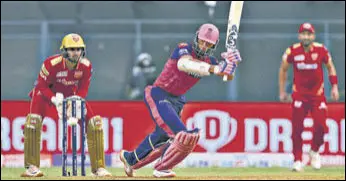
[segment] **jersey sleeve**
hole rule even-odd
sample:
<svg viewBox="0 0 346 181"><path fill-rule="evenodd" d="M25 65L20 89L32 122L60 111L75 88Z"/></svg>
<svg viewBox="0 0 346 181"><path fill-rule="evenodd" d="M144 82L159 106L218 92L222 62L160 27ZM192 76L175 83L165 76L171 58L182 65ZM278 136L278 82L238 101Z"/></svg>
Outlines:
<svg viewBox="0 0 346 181"><path fill-rule="evenodd" d="M328 62L332 60L332 59L331 55L327 48L324 46L323 45L323 50L322 55L323 53L323 60L322 58L323 63L328 64L326 63L330 63Z"/></svg>
<svg viewBox="0 0 346 181"><path fill-rule="evenodd" d="M50 61L45 61L42 65L38 77L36 87L35 85L36 90L41 92L43 96L49 99L50 101L54 94L50 87L53 85L54 81L54 77L53 68L50 63Z"/></svg>
<svg viewBox="0 0 346 181"><path fill-rule="evenodd" d="M210 59L210 63L213 65L218 65L219 62L218 61L216 58L211 56Z"/></svg>
<svg viewBox="0 0 346 181"><path fill-rule="evenodd" d="M282 57L282 61L287 61L288 63L292 63L293 62L292 57L291 47L288 47L284 53Z"/></svg>
<svg viewBox="0 0 346 181"><path fill-rule="evenodd" d="M82 77L78 85L78 89L76 94L81 97L84 98L86 98L90 84L91 79L93 71L92 65L90 63L89 66L86 67Z"/></svg>
<svg viewBox="0 0 346 181"><path fill-rule="evenodd" d="M180 43L174 50L170 58L175 60L179 60L181 56L186 55L192 55L192 45L187 43Z"/></svg>

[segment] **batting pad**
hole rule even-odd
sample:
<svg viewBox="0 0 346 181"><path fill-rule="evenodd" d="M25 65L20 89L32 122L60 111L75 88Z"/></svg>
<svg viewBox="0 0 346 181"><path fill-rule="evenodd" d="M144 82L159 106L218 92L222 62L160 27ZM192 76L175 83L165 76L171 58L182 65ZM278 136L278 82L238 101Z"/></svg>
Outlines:
<svg viewBox="0 0 346 181"><path fill-rule="evenodd" d="M26 118L26 121L24 127L24 160L25 168L27 168L31 165L33 165L39 168L40 166L40 148L41 136L42 122L42 118L40 115L34 114L28 114Z"/></svg>
<svg viewBox="0 0 346 181"><path fill-rule="evenodd" d="M175 137L172 144L168 147L161 159L156 163L154 168L157 170L167 170L171 169L187 157L193 150L198 142L200 136L199 133L199 129L195 129L187 132L183 131L179 132Z"/></svg>
<svg viewBox="0 0 346 181"><path fill-rule="evenodd" d="M163 144L160 146L151 151L145 158L139 161L134 165L131 167L134 169L138 169L154 161L162 155L164 151L167 147L168 145L169 147L169 143L168 142L164 144Z"/></svg>
<svg viewBox="0 0 346 181"><path fill-rule="evenodd" d="M88 121L87 136L88 149L90 157L91 166L92 172L94 172L99 168L105 168L105 164L104 143L104 136L102 122L102 118L99 116L95 116Z"/></svg>

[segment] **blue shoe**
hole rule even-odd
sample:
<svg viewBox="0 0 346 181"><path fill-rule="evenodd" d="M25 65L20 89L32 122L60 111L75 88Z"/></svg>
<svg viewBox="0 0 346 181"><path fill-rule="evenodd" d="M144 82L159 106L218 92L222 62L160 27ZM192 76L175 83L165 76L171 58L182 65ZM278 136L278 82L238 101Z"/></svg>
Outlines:
<svg viewBox="0 0 346 181"><path fill-rule="evenodd" d="M128 151L122 150L121 150L119 155L120 159L123 162L124 166L124 170L127 176L129 177L133 177L134 175L134 170L133 170L131 165L130 165L126 159L126 157L129 153Z"/></svg>

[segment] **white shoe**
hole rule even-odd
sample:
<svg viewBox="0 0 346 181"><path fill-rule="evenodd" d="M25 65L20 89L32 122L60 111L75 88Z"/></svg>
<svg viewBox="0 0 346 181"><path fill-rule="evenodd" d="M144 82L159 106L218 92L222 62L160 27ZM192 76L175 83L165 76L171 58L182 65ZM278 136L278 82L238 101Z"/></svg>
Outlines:
<svg viewBox="0 0 346 181"><path fill-rule="evenodd" d="M33 165L30 165L28 169L23 173L22 172L21 177L42 177L44 175L42 171L39 170L39 168Z"/></svg>
<svg viewBox="0 0 346 181"><path fill-rule="evenodd" d="M293 165L293 169L291 170L298 172L303 171L303 163L299 160L297 161L295 161Z"/></svg>
<svg viewBox="0 0 346 181"><path fill-rule="evenodd" d="M96 172L95 173L91 173L92 176L101 177L109 177L113 175L104 168L98 168Z"/></svg>
<svg viewBox="0 0 346 181"><path fill-rule="evenodd" d="M154 170L153 175L154 177L159 178L168 178L175 177L176 175L176 173L171 170L163 170L157 171L159 170Z"/></svg>
<svg viewBox="0 0 346 181"><path fill-rule="evenodd" d="M124 170L127 176L129 177L133 177L134 175L134 171L131 166L132 165L129 165L124 156L124 154L125 150L121 150L119 156L121 161L123 162L124 166Z"/></svg>
<svg viewBox="0 0 346 181"><path fill-rule="evenodd" d="M320 169L321 167L321 158L319 153L317 152L315 152L311 150L309 153L311 166L315 169Z"/></svg>

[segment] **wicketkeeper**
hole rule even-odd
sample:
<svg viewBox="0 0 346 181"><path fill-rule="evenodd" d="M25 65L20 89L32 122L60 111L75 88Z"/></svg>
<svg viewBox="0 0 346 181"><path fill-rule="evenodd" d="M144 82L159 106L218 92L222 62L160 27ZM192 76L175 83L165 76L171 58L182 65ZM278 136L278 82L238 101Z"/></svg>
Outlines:
<svg viewBox="0 0 346 181"><path fill-rule="evenodd" d="M40 177L44 175L40 168L40 150L42 123L43 118L45 117L47 108L51 106L55 106L60 120L62 117L62 105L64 97L67 97L75 95L85 99L87 95L90 83L92 72L92 63L85 57L86 51L86 47L81 36L77 34L69 34L64 37L60 48L61 54L50 56L43 63L33 90L28 94L31 98L30 111L26 119L24 130L24 163L27 170L20 175L23 177ZM87 140L90 157L92 175L97 176L112 176L105 168L104 143L102 120L101 115L95 115L87 101L86 104L86 118Z"/></svg>

